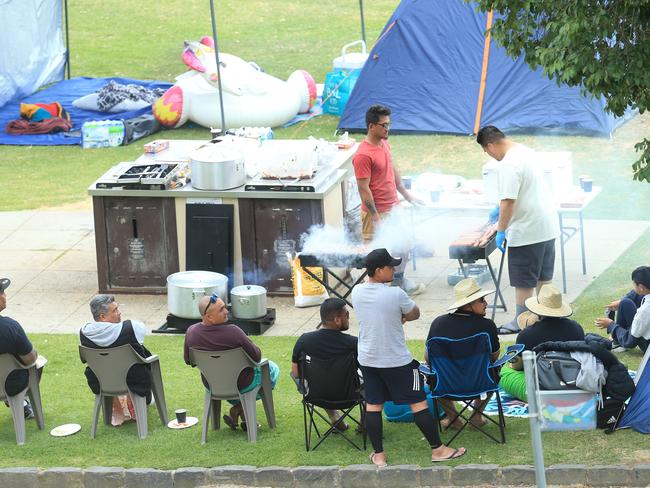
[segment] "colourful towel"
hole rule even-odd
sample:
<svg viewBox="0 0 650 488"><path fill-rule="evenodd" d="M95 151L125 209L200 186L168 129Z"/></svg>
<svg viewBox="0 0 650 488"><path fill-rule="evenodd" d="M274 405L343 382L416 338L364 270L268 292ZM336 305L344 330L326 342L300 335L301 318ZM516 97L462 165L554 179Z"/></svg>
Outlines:
<svg viewBox="0 0 650 488"><path fill-rule="evenodd" d="M40 122L47 119L56 117L70 121L70 117L67 111L57 102L52 102L50 103L20 103L20 116L24 119L26 119L32 122Z"/></svg>

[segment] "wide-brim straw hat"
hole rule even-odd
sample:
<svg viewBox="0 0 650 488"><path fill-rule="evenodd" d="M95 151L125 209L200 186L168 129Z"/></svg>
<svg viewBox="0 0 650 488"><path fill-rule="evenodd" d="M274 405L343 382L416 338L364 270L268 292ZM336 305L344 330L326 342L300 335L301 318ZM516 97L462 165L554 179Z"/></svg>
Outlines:
<svg viewBox="0 0 650 488"><path fill-rule="evenodd" d="M551 317L569 317L572 313L572 309L570 305L563 303L560 291L552 285L544 285L541 288L537 296L535 297L528 298L525 302L526 307L532 312L540 316Z"/></svg>
<svg viewBox="0 0 650 488"><path fill-rule="evenodd" d="M474 278L466 278L457 283L454 287L454 296L455 300L453 304L447 308L447 311L452 312L465 305L473 301L491 294L495 292L495 290L483 290L478 284Z"/></svg>
<svg viewBox="0 0 650 488"><path fill-rule="evenodd" d="M532 325L540 320L539 316L532 312L527 310L521 313L517 318L517 323L520 329L524 329L531 325Z"/></svg>

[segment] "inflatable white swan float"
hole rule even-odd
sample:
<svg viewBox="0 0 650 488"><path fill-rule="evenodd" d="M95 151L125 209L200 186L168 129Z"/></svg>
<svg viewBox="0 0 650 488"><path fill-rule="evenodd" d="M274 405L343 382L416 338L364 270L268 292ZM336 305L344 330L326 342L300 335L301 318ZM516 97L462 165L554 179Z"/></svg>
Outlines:
<svg viewBox="0 0 650 488"><path fill-rule="evenodd" d="M221 81L226 128L234 128L247 126L261 126L276 127L282 125L299 113L308 112L316 100L316 86L314 80L306 71L300 70L293 72L286 82L262 72L251 64L233 55L219 52ZM221 128L221 121L217 69L212 38L207 36L198 41L186 42L182 60L191 70L176 78L177 82L160 98L153 105L153 114L162 125L168 128L178 128L189 120L206 127Z"/></svg>

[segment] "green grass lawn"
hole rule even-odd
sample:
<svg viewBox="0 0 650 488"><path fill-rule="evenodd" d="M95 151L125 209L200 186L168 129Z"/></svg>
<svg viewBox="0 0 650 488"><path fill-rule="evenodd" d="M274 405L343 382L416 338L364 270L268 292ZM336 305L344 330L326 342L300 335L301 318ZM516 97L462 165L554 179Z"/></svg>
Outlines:
<svg viewBox="0 0 650 488"><path fill-rule="evenodd" d="M233 464L246 464L258 466L347 465L367 462L366 454L354 450L341 439L333 438L315 452L304 451L301 400L289 376L291 351L295 342L293 337L254 337L265 356L279 364L282 373L274 394L278 427L274 432L266 426L261 405L258 401L258 413L262 426L257 444L248 444L244 432L225 429L210 432L207 445L200 445L200 426L184 430L172 430L161 426L154 407L149 408L149 438L138 441L135 422L118 428L99 426L96 440L89 437L93 397L87 386L77 351L78 337L73 335L33 334L31 338L39 351L49 359L41 382L46 424L46 431L38 431L33 421L28 422L27 443L19 448L15 448L12 422L9 410L0 408L0 446L4 446L0 466L91 466L154 467L168 469L184 466L209 466ZM608 464L650 462L650 437L627 430L608 436L599 430L571 433L543 433L546 465L558 463ZM185 365L182 359L182 336L154 336L147 337L147 346L160 356L169 414L176 408L187 408L190 416L202 417L203 389L197 371ZM650 247L637 243L590 286L574 304L576 318L588 332L599 332L593 325L593 319L601 314L605 303L627 291L630 271L637 262L650 262ZM528 420L509 418L507 422L507 443L499 447L475 431L464 432L455 445L467 446L470 453L457 463L533 464ZM385 446L391 464L407 464L428 465L429 453L425 442L414 424L384 422ZM48 432L52 427L66 423L80 423L83 431L71 437L54 439ZM618 357L631 369L637 369L643 354L638 350L622 353ZM424 347L423 341L410 341L409 345L415 357L422 358ZM638 241L649 242L649 230Z"/></svg>
<svg viewBox="0 0 650 488"><path fill-rule="evenodd" d="M186 70L180 59L183 39L197 39L212 32L208 3L199 0L156 2L152 0L96 2L92 0L74 0L70 5L70 31L72 76L118 76L171 81ZM294 69L306 69L321 83L343 44L360 38L358 3L350 0L333 0L325 4L311 0L296 2L285 0L251 0L244 2L221 0L216 5L220 49L256 62L271 74L285 79ZM207 129L195 127L160 133L125 147L83 150L79 147L0 147L0 170L12 181L0 193L0 210L22 210L76 203L87 199L86 188L111 166L121 161L135 160L141 153L143 143L156 138L183 139L208 139ZM583 137L529 136L516 139L541 150L571 150L574 155L574 177L587 173L605 190L586 211L587 218L644 219L650 200L650 186L632 181L631 164L637 157L632 145L650 130L650 116L639 117L620 128L612 139ZM480 168L487 158L471 137L432 135L402 136L395 135L391 138L396 162L404 174L418 174L429 170L457 174L471 178L480 178ZM305 138L311 135L333 140L338 118L331 116L323 116L290 128L275 130L276 138ZM365 7L367 40L372 44L397 4L399 0L374 0Z"/></svg>

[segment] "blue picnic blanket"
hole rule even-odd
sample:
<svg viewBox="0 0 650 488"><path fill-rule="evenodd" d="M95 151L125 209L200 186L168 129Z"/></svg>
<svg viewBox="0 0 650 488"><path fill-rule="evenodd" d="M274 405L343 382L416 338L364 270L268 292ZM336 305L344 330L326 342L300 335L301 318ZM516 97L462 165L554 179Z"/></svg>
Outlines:
<svg viewBox="0 0 650 488"><path fill-rule="evenodd" d="M116 120L133 118L151 112L151 107L125 112L111 113L80 109L73 106L72 102L78 98L95 92L112 80L122 84L135 84L143 86L149 89L159 88L168 89L173 85L167 82L121 78L99 78L77 77L69 80L63 80L31 95L22 100L10 102L0 108L0 144L9 145L79 145L81 141L81 128L84 122L92 120ZM10 135L5 132L6 124L13 120L20 119L20 102L25 103L42 103L59 102L70 115L73 126L72 131L67 133L62 132L50 134Z"/></svg>

